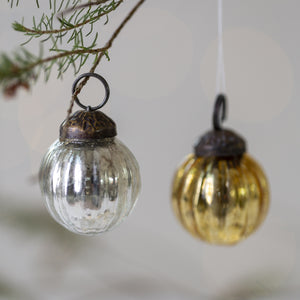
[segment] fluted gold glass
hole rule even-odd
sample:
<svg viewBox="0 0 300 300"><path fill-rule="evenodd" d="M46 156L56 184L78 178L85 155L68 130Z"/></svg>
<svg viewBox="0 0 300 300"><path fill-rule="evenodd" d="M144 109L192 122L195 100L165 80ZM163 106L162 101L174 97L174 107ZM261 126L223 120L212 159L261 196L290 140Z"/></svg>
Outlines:
<svg viewBox="0 0 300 300"><path fill-rule="evenodd" d="M261 168L247 153L240 158L197 157L191 153L177 171L173 182L172 199L172 204L175 212L182 225L193 235L211 244L226 245L232 245L244 239L256 230L266 217L269 205L269 190L267 180Z"/></svg>

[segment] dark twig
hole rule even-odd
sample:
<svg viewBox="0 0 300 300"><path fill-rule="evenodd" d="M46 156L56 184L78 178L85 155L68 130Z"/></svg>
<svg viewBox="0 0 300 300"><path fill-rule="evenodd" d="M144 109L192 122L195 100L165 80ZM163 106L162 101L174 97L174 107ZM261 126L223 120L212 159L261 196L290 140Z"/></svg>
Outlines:
<svg viewBox="0 0 300 300"><path fill-rule="evenodd" d="M132 17L139 8L145 1L146 0L140 0L123 21L115 31L103 48L107 50L111 48L113 44L114 41L127 23ZM89 77L87 77L80 82L73 95L71 99L69 108L67 112L67 122L70 118L70 114L71 115L75 99L78 96L82 89L86 84L89 79ZM99 64L102 58L105 54L105 52L101 52L89 72L93 73Z"/></svg>

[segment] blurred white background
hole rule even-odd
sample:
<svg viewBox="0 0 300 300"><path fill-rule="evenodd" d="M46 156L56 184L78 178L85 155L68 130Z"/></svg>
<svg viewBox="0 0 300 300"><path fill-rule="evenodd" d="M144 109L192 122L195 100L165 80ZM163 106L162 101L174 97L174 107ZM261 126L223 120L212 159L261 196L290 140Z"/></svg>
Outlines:
<svg viewBox="0 0 300 300"><path fill-rule="evenodd" d="M58 127L65 117L70 98L74 75L70 71L62 81L55 79L55 71L47 85L41 79L29 93L22 90L14 100L0 99L0 179L0 299L108 299L126 299L273 300L295 300L300 298L300 221L299 217L300 141L299 135L300 121L300 89L297 83L300 79L300 38L298 34L300 2L296 0L224 0L224 45L229 115L225 126L234 128L247 138L249 151L264 167L270 182L272 195L270 212L266 221L256 234L235 247L217 247L207 245L189 235L176 220L170 206L170 187L175 168L192 149L194 142L210 127L215 91L217 47L217 0L197 0L147 0L116 41L110 53L111 62L103 61L98 70L110 83L111 99L104 111L117 122L120 139L132 150L140 164L143 185L138 204L129 218L116 230L98 237L76 236L57 225L47 213L37 185L31 184L30 177L37 174L41 158L51 143L58 138ZM30 24L35 5L34 1L12 10L3 2L0 9L0 33L1 51L11 51L25 39L11 29L11 23L25 16L25 23ZM103 35L103 42L137 1L128 0L112 17ZM93 104L98 99L100 88L92 79L80 96ZM91 67L88 63L84 71Z"/></svg>

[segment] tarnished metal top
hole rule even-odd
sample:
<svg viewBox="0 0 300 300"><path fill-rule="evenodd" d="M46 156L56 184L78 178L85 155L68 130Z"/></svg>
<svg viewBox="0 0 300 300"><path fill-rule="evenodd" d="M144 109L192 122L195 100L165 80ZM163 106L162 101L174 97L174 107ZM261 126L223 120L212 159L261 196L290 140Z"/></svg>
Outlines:
<svg viewBox="0 0 300 300"><path fill-rule="evenodd" d="M73 141L77 142L84 141L90 141L113 137L117 135L116 125L115 122L106 115L100 111L91 111L81 110L76 112L72 115L68 121L65 120L60 127L60 141Z"/></svg>
<svg viewBox="0 0 300 300"><path fill-rule="evenodd" d="M240 136L234 132L230 130L223 129L221 130L213 130L208 132L203 136L200 139L197 145L194 148L196 157L206 157L210 156L221 157L231 157L242 156L246 151L246 143L244 139Z"/></svg>
<svg viewBox="0 0 300 300"><path fill-rule="evenodd" d="M221 124L226 118L227 104L226 96L222 94L219 94L216 99L214 108L212 122L213 120L213 129L201 137L198 143L194 148L195 154L198 157L235 157L242 156L246 151L246 143L243 138L233 131L226 129L222 128Z"/></svg>

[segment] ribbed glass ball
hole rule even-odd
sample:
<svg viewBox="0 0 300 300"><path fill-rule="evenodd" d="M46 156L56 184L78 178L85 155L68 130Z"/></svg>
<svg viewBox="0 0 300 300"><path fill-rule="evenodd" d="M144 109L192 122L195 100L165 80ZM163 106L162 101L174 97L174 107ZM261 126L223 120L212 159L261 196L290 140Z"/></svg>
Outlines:
<svg viewBox="0 0 300 300"><path fill-rule="evenodd" d="M90 235L98 234L112 229L121 223L131 212L136 202L141 187L141 183L138 163L133 155L127 147L115 137L94 141L77 143L57 140L49 149L43 159L39 174L40 187L46 201L47 208L55 220L69 230L75 233Z"/></svg>
<svg viewBox="0 0 300 300"><path fill-rule="evenodd" d="M246 153L241 157L232 158L208 157L197 157L193 154L190 154L178 169L174 177L172 195L172 203L175 213L182 224L191 234L211 244L228 245L234 244L244 239L256 230L266 217L269 205L269 190L266 177L260 166Z"/></svg>

